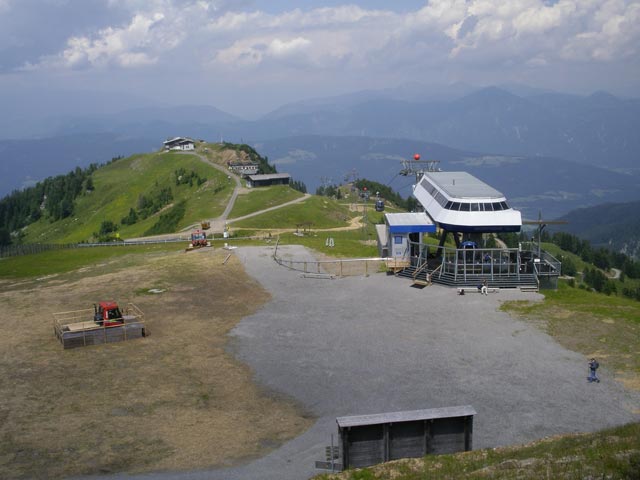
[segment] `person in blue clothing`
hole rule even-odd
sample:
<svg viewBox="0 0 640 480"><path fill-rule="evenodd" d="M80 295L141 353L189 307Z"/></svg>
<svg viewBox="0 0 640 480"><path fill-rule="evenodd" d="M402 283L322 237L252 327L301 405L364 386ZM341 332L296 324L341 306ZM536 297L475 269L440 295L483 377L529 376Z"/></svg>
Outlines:
<svg viewBox="0 0 640 480"><path fill-rule="evenodd" d="M588 364L589 368L589 373L588 382L590 383L594 382L599 383L600 381L597 376L595 371L599 368L599 364L595 358L592 358L589 362Z"/></svg>

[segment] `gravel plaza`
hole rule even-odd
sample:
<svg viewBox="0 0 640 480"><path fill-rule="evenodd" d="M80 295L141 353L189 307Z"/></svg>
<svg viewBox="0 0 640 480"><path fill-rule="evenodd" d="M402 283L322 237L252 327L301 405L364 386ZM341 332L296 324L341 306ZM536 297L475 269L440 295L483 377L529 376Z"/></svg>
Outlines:
<svg viewBox="0 0 640 480"><path fill-rule="evenodd" d="M140 478L231 479L305 479L322 472L314 468L315 460L322 460L332 432L337 443L335 417L461 405L474 406L473 449L520 444L558 434L591 431L639 420L640 394L623 390L604 361L600 370L601 384L588 384L587 357L565 349L539 329L498 310L504 300L542 300L542 295L505 289L487 296L471 293L460 297L455 289L435 285L422 289L411 288L411 281L379 273L366 277L306 278L300 273L275 264L272 247L243 247L234 251L249 272L273 297L259 312L242 320L230 333L229 351L254 372L256 382L275 395L291 399L317 420L311 429L259 459L248 459L244 465L198 472L144 475ZM297 259L313 258L304 247L288 246L279 248L280 255Z"/></svg>

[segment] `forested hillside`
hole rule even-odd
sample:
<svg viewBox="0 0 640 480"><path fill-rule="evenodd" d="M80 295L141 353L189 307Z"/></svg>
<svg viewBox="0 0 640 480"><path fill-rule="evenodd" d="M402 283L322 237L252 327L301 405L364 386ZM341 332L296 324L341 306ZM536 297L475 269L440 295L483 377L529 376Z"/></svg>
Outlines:
<svg viewBox="0 0 640 480"><path fill-rule="evenodd" d="M103 166L92 165L85 170L78 168L66 175L49 178L27 189L15 192L0 201L0 229L2 243L57 243L110 240L148 234L167 233L220 214L233 188L226 175L193 155L169 153L155 153L115 159Z"/></svg>
<svg viewBox="0 0 640 480"><path fill-rule="evenodd" d="M595 246L601 246L615 251L624 253L633 258L640 259L640 201L624 203L609 203L592 207L575 210L560 218L568 222L561 229L589 241Z"/></svg>
<svg viewBox="0 0 640 480"><path fill-rule="evenodd" d="M17 232L24 227L44 217L52 222L69 217L74 211L76 198L83 193L90 193L95 189L91 175L99 168L97 164L92 164L84 170L79 167L65 175L50 177L32 187L19 191L15 191L0 201L0 245L5 245L11 243L11 232Z"/></svg>

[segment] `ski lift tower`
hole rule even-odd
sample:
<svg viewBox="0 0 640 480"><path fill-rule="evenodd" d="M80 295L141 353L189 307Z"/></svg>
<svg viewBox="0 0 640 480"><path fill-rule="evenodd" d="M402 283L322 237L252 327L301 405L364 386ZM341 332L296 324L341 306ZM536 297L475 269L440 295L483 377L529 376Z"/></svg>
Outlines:
<svg viewBox="0 0 640 480"><path fill-rule="evenodd" d="M421 160L420 154L415 153L412 160L401 160L402 168L399 173L399 175L408 176L414 175L416 184L420 181L421 177L427 172L437 172L442 170L437 165L441 162L438 160ZM418 212L424 207L418 202Z"/></svg>
<svg viewBox="0 0 640 480"><path fill-rule="evenodd" d="M402 160L402 168L399 174L405 176L415 175L416 183L418 182L423 174L427 172L437 172L442 170L436 166L441 162L438 160L421 160L420 154L415 154L412 160Z"/></svg>

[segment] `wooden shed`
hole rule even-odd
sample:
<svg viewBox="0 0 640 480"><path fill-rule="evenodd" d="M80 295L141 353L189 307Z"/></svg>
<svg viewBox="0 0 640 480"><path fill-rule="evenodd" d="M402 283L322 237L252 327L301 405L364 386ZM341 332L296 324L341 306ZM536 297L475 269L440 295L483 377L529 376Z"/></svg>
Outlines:
<svg viewBox="0 0 640 480"><path fill-rule="evenodd" d="M274 174L266 174L248 175L247 177L248 181L247 186L250 187L257 187L279 185L289 185L291 178L290 174L286 173L276 173Z"/></svg>
<svg viewBox="0 0 640 480"><path fill-rule="evenodd" d="M477 412L470 406L449 407L368 415L340 417L336 419L339 431L341 454L344 468L359 468L397 459L421 457L427 454L443 454L472 450L473 417Z"/></svg>

